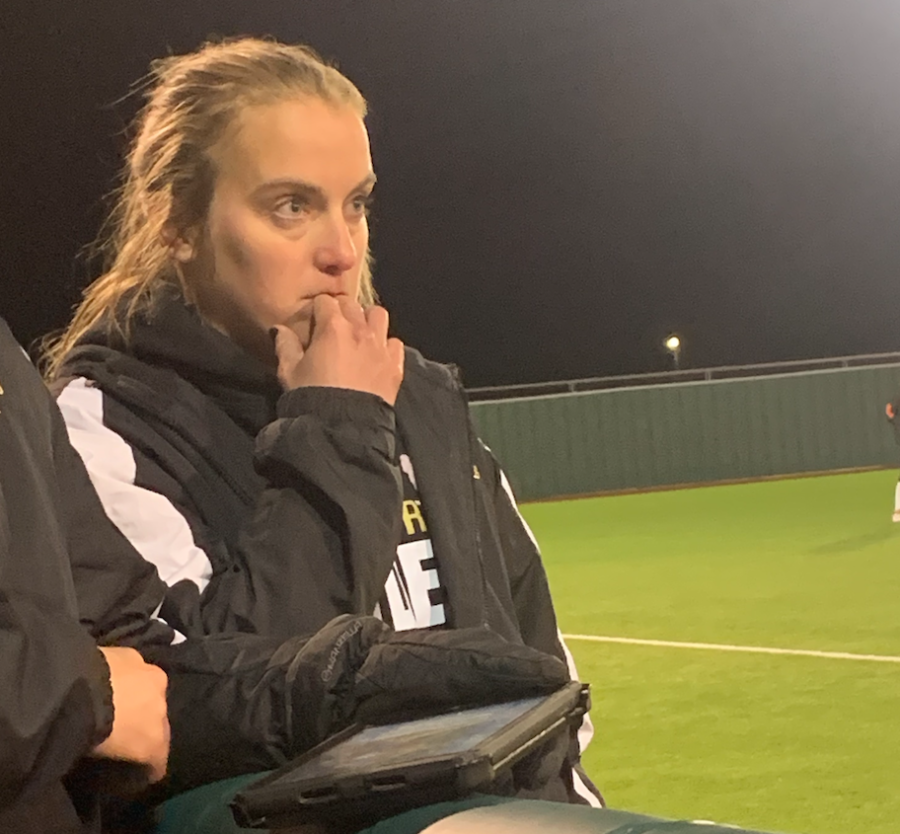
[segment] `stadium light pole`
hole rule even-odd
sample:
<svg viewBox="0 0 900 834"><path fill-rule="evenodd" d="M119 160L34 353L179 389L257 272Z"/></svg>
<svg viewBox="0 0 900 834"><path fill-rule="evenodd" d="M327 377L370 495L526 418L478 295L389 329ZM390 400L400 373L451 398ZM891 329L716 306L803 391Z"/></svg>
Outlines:
<svg viewBox="0 0 900 834"><path fill-rule="evenodd" d="M670 334L665 340L663 344L668 353L672 356L675 370L680 370L680 356L682 345L680 337L676 334Z"/></svg>

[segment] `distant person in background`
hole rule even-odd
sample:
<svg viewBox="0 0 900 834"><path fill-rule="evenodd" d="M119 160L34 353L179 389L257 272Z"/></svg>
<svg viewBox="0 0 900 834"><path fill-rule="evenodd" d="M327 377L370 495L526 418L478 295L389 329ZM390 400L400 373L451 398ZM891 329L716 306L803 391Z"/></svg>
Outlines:
<svg viewBox="0 0 900 834"><path fill-rule="evenodd" d="M887 404L885 408L887 419L891 422L894 429L896 442L900 445L900 420L898 420L898 414L900 414L900 395L894 400ZM893 522L900 522L900 478L895 488L894 510L892 517Z"/></svg>

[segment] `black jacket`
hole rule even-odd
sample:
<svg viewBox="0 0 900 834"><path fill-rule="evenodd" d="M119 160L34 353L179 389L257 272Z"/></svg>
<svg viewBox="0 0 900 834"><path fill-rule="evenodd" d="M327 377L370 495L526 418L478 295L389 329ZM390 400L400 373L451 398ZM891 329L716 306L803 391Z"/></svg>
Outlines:
<svg viewBox="0 0 900 834"><path fill-rule="evenodd" d="M99 822L94 798L74 786L85 782L85 755L111 733L113 714L109 670L96 641L169 642L170 629L140 613L140 598L160 597L164 590L153 566L135 558L127 567L119 564L118 555L132 548L106 517L79 458L68 442L65 425L42 381L4 323L0 319L0 679L0 832L72 832L96 830ZM96 602L81 615L74 583L90 576Z"/></svg>
<svg viewBox="0 0 900 834"><path fill-rule="evenodd" d="M346 725L359 712L394 715L409 700L411 679L416 700L434 709L551 691L567 679L565 665L547 655L506 643L486 629L395 634L376 618L337 617L313 634L286 639L231 633L197 636L173 645L174 632L154 616L168 590L154 569L108 519L53 400L4 324L0 321L0 679L0 832L82 834L113 829L125 809L132 831L147 807L122 801L146 786L146 774L138 766L85 757L110 732L114 716L109 671L97 644L133 645L169 672L169 717L172 728L169 784L161 788L175 790L241 772L266 769L296 755Z"/></svg>
<svg viewBox="0 0 900 834"><path fill-rule="evenodd" d="M133 321L128 341L103 327L90 334L68 357L60 378L58 402L110 516L146 557L155 561L169 586L159 615L186 638L247 631L282 640L317 630L338 614L370 615L382 601L401 537L401 477L397 462L397 438L413 462L447 604L447 624L454 628L486 626L506 639L564 658L546 577L536 545L515 506L499 466L473 432L463 391L453 371L407 350L405 378L394 410L376 396L341 389L309 388L282 393L273 372L200 320L178 297L167 296L155 311Z"/></svg>

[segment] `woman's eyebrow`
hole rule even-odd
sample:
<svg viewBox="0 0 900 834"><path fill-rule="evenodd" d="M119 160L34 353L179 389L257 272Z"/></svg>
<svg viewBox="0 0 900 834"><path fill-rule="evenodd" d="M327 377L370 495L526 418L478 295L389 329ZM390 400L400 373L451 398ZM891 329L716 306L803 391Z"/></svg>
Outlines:
<svg viewBox="0 0 900 834"><path fill-rule="evenodd" d="M271 191L289 189L294 192L315 200L326 201L325 191L319 186L309 182L293 178L280 178L263 183L253 190L256 197ZM351 189L350 194L374 186L377 179L376 175L371 173Z"/></svg>
<svg viewBox="0 0 900 834"><path fill-rule="evenodd" d="M297 179L291 178L280 178L265 182L255 188L253 192L254 196L261 196L272 191L289 190L307 197L325 201L325 193L322 188L312 183Z"/></svg>
<svg viewBox="0 0 900 834"><path fill-rule="evenodd" d="M350 190L353 192L362 190L374 186L377 181L377 176L373 173L371 173L363 180L356 186Z"/></svg>

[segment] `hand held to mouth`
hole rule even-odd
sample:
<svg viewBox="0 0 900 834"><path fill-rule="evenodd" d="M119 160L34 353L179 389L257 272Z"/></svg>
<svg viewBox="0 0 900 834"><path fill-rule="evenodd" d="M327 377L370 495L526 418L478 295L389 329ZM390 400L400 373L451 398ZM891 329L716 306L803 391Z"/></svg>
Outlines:
<svg viewBox="0 0 900 834"><path fill-rule="evenodd" d="M375 394L393 406L403 377L404 345L399 339L388 337L389 317L387 311L378 305L365 310L353 299L319 294L313 301L310 341L305 350L298 336L291 328L282 325L275 327L275 349L278 362L278 377L285 390L314 386L334 387Z"/></svg>

